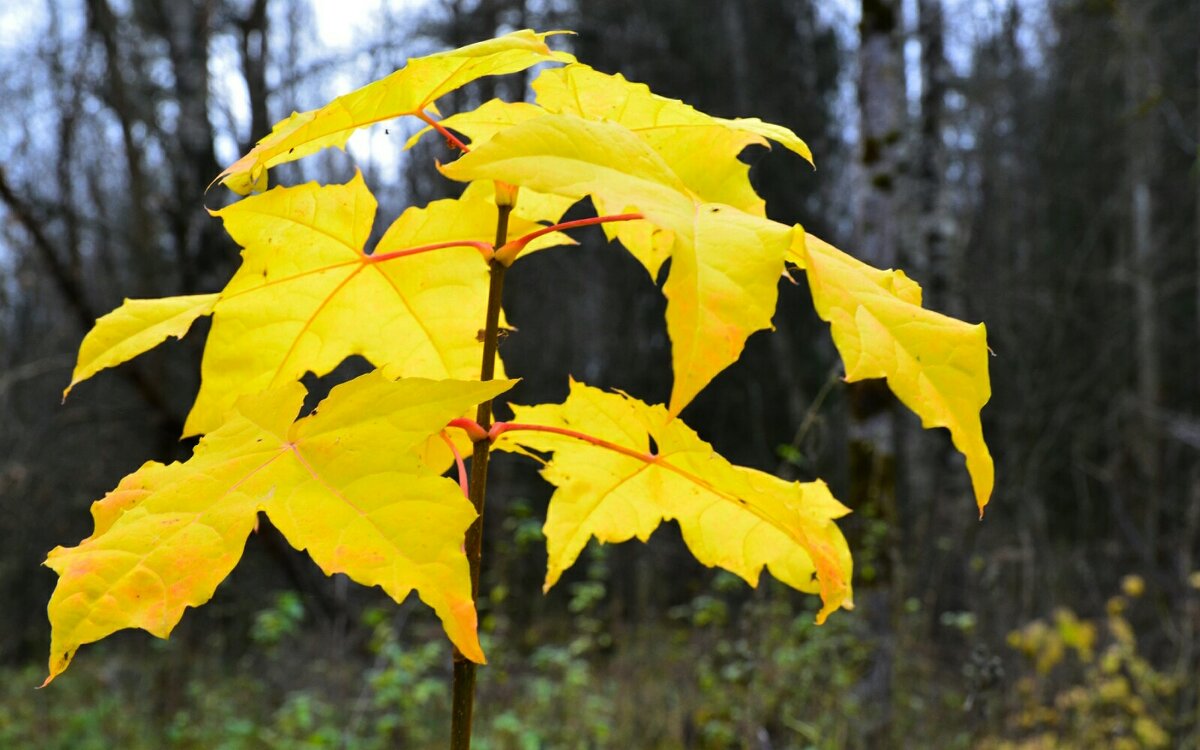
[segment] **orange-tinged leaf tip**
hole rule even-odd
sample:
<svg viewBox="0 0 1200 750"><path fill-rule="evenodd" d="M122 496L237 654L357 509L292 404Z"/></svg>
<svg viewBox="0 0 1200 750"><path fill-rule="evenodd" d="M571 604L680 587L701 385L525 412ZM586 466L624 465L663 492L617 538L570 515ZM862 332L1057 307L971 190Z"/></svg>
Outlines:
<svg viewBox="0 0 1200 750"><path fill-rule="evenodd" d="M468 651L463 651L463 655L473 662L480 665L486 665L487 661L486 657L481 647L477 647Z"/></svg>
<svg viewBox="0 0 1200 750"><path fill-rule="evenodd" d="M486 658L478 639L478 620L477 611L473 602L469 599L456 602L451 605L452 618L457 624L456 632L450 633L452 641L463 655L471 661L478 664L487 664Z"/></svg>
<svg viewBox="0 0 1200 750"><path fill-rule="evenodd" d="M61 658L55 658L52 654L49 660L48 673L43 682L34 689L40 690L50 685L69 665L71 659L69 654L64 654Z"/></svg>
<svg viewBox="0 0 1200 750"><path fill-rule="evenodd" d="M549 567L542 588L543 594L547 594L559 580L563 571L553 567Z"/></svg>

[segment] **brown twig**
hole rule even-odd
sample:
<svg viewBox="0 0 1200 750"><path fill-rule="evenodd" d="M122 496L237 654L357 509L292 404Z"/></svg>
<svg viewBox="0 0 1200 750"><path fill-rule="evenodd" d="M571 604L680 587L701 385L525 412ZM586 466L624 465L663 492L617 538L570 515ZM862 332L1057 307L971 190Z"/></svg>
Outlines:
<svg viewBox="0 0 1200 750"><path fill-rule="evenodd" d="M474 445L469 485L470 499L479 516L466 532L465 551L469 562L473 599L477 601L481 563L483 526L490 447L490 440L478 440ZM469 750L471 737L477 665L467 659L456 649L454 660L450 750ZM493 259L490 264L490 281L484 340L484 350L480 380L488 381L494 378L499 335L499 320L504 279L507 266ZM499 206L495 247L503 246L507 240L508 222L512 206ZM492 401L488 400L478 406L475 422L484 431L490 428L492 420Z"/></svg>

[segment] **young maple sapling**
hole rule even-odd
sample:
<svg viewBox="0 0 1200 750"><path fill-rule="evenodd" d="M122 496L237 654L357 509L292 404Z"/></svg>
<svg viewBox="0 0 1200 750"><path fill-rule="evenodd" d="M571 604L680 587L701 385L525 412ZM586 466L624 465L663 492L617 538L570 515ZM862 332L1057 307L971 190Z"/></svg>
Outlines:
<svg viewBox="0 0 1200 750"><path fill-rule="evenodd" d="M489 461L493 450L547 456L541 475L556 488L547 510L548 588L573 564L592 537L606 543L648 538L661 522L674 519L699 562L731 571L755 586L764 567L779 581L822 597L818 621L851 604L851 555L835 520L848 512L822 481L791 482L725 461L678 416L712 378L738 359L750 334L770 327L786 265L805 273L818 316L829 323L849 381L881 377L927 427L946 427L966 460L980 512L991 494L993 469L978 415L990 395L985 330L922 308L920 287L900 271L874 269L797 227L770 221L738 155L747 146L775 143L811 161L807 146L791 130L755 118L715 118L616 75L601 73L546 45L551 34L524 31L409 61L404 68L309 112L292 114L217 179L244 198L213 213L242 249L242 265L221 292L127 302L101 319L83 341L71 386L185 332L199 316L213 317L201 365L201 385L183 432L203 436L189 460L168 465L149 461L91 507L96 531L76 546L53 549L46 563L60 576L49 606L52 637L48 683L65 670L80 646L132 626L166 638L187 608L205 603L236 564L260 512L323 569L384 590L399 603L413 590L435 611L455 649L451 747L469 747L476 665L484 663L476 612ZM668 403L652 404L575 381L561 404L512 405L513 420L493 422L493 400L511 387L497 353L504 276L528 254L574 243L567 231L599 224L655 277L670 258L663 290L675 378ZM361 174L344 183L267 187L271 168L344 142L360 127L407 115L426 123L408 145L434 130L462 155L438 169L466 186L461 196L406 209L368 250L377 205ZM518 72L548 62L532 83L535 103L494 100L442 119L434 104L441 96L480 77ZM317 410L298 418L305 395L300 377L326 374L351 355L361 355L379 369L334 387ZM561 222L568 207L590 198L597 216Z"/></svg>

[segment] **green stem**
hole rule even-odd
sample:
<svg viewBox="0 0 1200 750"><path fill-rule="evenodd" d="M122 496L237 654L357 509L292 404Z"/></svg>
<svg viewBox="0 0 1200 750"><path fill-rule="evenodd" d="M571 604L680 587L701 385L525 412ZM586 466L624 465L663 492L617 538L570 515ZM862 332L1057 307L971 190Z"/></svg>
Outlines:
<svg viewBox="0 0 1200 750"><path fill-rule="evenodd" d="M480 440L474 443L469 484L469 497L479 516L466 532L465 551L469 562L473 599L477 601L482 552L482 538L490 446L490 440ZM477 665L456 650L454 659L450 750L469 750L470 746ZM490 264L490 280L484 339L484 350L480 380L487 381L494 378L496 353L498 345L501 302L506 265L492 260ZM495 247L502 246L507 241L508 221L512 206L499 206ZM490 428L492 420L492 401L488 400L478 406L475 422L485 431Z"/></svg>

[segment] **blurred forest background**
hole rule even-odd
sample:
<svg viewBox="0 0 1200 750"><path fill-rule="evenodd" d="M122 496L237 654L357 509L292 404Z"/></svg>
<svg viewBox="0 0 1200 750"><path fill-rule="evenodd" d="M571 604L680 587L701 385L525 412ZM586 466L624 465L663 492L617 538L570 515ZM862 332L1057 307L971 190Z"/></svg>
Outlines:
<svg viewBox="0 0 1200 750"><path fill-rule="evenodd" d="M806 227L876 265L902 267L925 287L927 306L988 326L994 396L983 417L997 465L997 489L985 520L977 520L964 468L943 430L927 432L876 387L847 388L826 328L813 314L806 286L783 282L775 332L752 336L745 355L687 409L686 420L731 460L794 478L824 477L855 512L843 523L856 557L856 609L815 628L813 601L765 579L757 590L695 563L670 524L649 543L596 547L545 597L541 519L549 492L528 460L497 460L487 514L483 622L491 665L482 672L476 734L481 748L805 748L1200 748L1200 0L432 0L399 4L321 0L29 0L0 7L0 691L0 748L438 748L447 734L450 652L430 611L324 575L265 523L209 606L189 612L169 643L135 631L84 649L70 672L40 693L48 636L45 608L55 576L40 565L48 549L89 535L88 505L146 459L183 458L191 447L175 440L196 386L202 330L86 384L59 406L82 333L123 298L217 291L238 264L237 249L205 210L228 199L207 183L278 120L392 71L413 56L525 27L577 29L556 41L589 63L721 116L756 116L791 127L813 146L818 172L785 151L746 153L772 218ZM582 248L536 254L509 278L505 307L518 330L501 347L509 372L524 378L515 402L561 399L569 372L590 383L661 401L671 385L662 297L635 261L592 230ZM402 153L409 124L390 123L355 137L349 149L277 170L283 182L348 178L357 163L381 201L381 221L454 189L431 168L452 155L432 137ZM438 104L446 115L496 96L522 97L528 75L486 80Z"/></svg>

